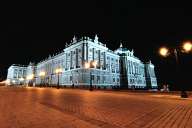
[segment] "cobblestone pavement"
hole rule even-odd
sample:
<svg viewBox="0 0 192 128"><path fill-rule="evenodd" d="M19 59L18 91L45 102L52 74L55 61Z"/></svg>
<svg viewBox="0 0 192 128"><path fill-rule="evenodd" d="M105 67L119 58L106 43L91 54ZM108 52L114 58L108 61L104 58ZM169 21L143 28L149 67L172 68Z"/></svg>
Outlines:
<svg viewBox="0 0 192 128"><path fill-rule="evenodd" d="M138 93L122 92L100 91L93 91L91 92L87 90L69 89L33 88L20 88L0 87L0 128L192 128L192 98L185 99L181 99L178 95L164 95L152 93Z"/></svg>

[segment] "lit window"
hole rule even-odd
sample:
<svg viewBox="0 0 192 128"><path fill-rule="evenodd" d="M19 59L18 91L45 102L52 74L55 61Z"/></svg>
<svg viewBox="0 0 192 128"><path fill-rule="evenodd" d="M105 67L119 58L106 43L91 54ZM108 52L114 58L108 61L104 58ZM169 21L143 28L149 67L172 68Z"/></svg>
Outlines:
<svg viewBox="0 0 192 128"><path fill-rule="evenodd" d="M70 81L72 81L72 76L70 76Z"/></svg>
<svg viewBox="0 0 192 128"><path fill-rule="evenodd" d="M92 75L91 78L91 80L94 80L94 75Z"/></svg>
<svg viewBox="0 0 192 128"><path fill-rule="evenodd" d="M103 76L103 80L104 82L106 78L104 77L106 76Z"/></svg>
<svg viewBox="0 0 192 128"><path fill-rule="evenodd" d="M101 80L100 79L100 76L97 76L97 81Z"/></svg>

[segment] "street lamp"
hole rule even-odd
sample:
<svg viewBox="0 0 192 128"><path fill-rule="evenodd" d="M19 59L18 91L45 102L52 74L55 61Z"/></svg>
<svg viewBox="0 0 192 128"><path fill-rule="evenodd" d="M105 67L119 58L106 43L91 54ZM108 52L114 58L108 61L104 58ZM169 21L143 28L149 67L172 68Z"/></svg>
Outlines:
<svg viewBox="0 0 192 128"><path fill-rule="evenodd" d="M12 80L13 85L17 82L14 80Z"/></svg>
<svg viewBox="0 0 192 128"><path fill-rule="evenodd" d="M184 43L183 46L183 50L188 53L189 52L192 50L192 43L188 41Z"/></svg>
<svg viewBox="0 0 192 128"><path fill-rule="evenodd" d="M42 84L42 79L44 78L45 74L44 70L43 72L42 70L39 74L39 75L41 78L41 86Z"/></svg>
<svg viewBox="0 0 192 128"><path fill-rule="evenodd" d="M59 74L62 73L62 69L61 68L57 68L55 71L55 73L56 73L58 78L57 83L57 89L59 89L60 88L59 83Z"/></svg>
<svg viewBox="0 0 192 128"><path fill-rule="evenodd" d="M160 55L161 55L165 57L168 56L168 49L166 47L162 47L162 49L161 47L159 51Z"/></svg>
<svg viewBox="0 0 192 128"><path fill-rule="evenodd" d="M20 84L21 86L23 84L24 78L20 77L22 78L19 78Z"/></svg>
<svg viewBox="0 0 192 128"><path fill-rule="evenodd" d="M31 80L34 78L34 74L30 74L32 75L28 75L26 79L30 81L27 83L31 84Z"/></svg>
<svg viewBox="0 0 192 128"><path fill-rule="evenodd" d="M178 48L174 48L174 53L176 61L177 67L177 72L179 75L180 68L180 64L178 55L182 52L189 53L191 50L192 52L192 43L188 41L189 42L184 42L182 48L181 52L180 53L180 49ZM166 57L170 54L169 49L165 47L161 47L163 48L160 48L159 52L161 56ZM187 93L184 88L185 87L182 87L181 92L181 98L187 98L188 97ZM178 82L179 80L181 78L177 78ZM181 84L180 83L180 82L177 83Z"/></svg>
<svg viewBox="0 0 192 128"><path fill-rule="evenodd" d="M92 60L92 61L85 63L85 68L87 69L90 68L88 69L92 68L96 68L97 62ZM90 83L89 90L92 91L93 90L92 81L92 71L90 69Z"/></svg>

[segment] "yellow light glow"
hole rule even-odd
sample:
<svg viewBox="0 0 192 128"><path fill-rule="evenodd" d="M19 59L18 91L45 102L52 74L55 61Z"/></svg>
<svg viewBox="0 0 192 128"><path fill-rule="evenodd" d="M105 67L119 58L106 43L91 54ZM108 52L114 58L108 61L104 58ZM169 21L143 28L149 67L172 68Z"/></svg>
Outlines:
<svg viewBox="0 0 192 128"><path fill-rule="evenodd" d="M160 48L160 52L159 50L160 55L164 56L165 58L168 54L168 49L165 47Z"/></svg>
<svg viewBox="0 0 192 128"><path fill-rule="evenodd" d="M33 79L34 78L34 74L30 74L32 75L28 75L26 79L29 80Z"/></svg>
<svg viewBox="0 0 192 128"><path fill-rule="evenodd" d="M97 64L97 61L93 61L92 63L95 68Z"/></svg>
<svg viewBox="0 0 192 128"><path fill-rule="evenodd" d="M6 81L6 84L10 84L10 80L8 78Z"/></svg>
<svg viewBox="0 0 192 128"><path fill-rule="evenodd" d="M43 71L39 73L39 76L43 76L41 77L45 76L45 72Z"/></svg>
<svg viewBox="0 0 192 128"><path fill-rule="evenodd" d="M183 45L183 49L186 51L184 52L188 52L192 50L192 43L188 41L187 43L186 41Z"/></svg>
<svg viewBox="0 0 192 128"><path fill-rule="evenodd" d="M87 63L85 63L85 67L86 69L90 67L90 65L87 61Z"/></svg>
<svg viewBox="0 0 192 128"><path fill-rule="evenodd" d="M24 78L20 78L19 81L24 81Z"/></svg>
<svg viewBox="0 0 192 128"><path fill-rule="evenodd" d="M61 70L63 69L59 68L54 71L57 73L61 73L63 71Z"/></svg>

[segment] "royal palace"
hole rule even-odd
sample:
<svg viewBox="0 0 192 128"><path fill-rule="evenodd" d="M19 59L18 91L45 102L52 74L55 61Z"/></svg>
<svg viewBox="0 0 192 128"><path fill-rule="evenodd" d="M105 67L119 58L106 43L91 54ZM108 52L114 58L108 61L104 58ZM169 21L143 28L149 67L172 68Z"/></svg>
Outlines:
<svg viewBox="0 0 192 128"><path fill-rule="evenodd" d="M147 62L142 62L141 60L134 56L134 51L123 47L121 43L119 48L113 51L107 48L106 44L102 43L98 40L97 34L94 39L87 37L82 37L81 39L73 38L70 44L66 44L62 52L52 56L51 55L44 60L38 63L31 63L28 65L18 65L14 64L9 67L7 77L7 84L10 85L46 86L52 86L57 85L65 87L75 86L73 87L89 87L91 83L91 85L95 88L138 88L142 89L147 88L156 88L157 86L156 76L155 75L154 66L151 61Z"/></svg>

